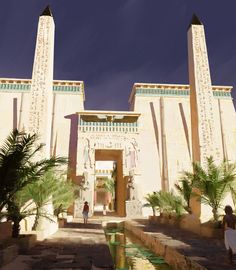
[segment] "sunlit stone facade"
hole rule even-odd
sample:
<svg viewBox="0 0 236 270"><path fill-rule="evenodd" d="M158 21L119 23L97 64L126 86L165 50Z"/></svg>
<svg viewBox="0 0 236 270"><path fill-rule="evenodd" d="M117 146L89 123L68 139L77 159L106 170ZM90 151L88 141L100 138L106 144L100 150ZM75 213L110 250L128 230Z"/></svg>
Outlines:
<svg viewBox="0 0 236 270"><path fill-rule="evenodd" d="M141 204L145 195L149 192L161 190L171 190L178 179L182 170L191 170L191 163L196 160L204 163L204 159L211 153L218 160L225 158L236 162L236 126L235 111L231 95L232 86L212 86L211 81L203 25L193 23L188 32L190 85L146 83L135 83L129 99L130 111L89 111L84 109L84 85L82 81L67 81L53 80L54 23L51 14L43 14L40 18L35 54L32 80L0 78L0 141L2 142L13 128L39 133L41 142L45 144L47 149L45 155L57 155L69 157L70 163L70 176L77 184L82 185L86 188L81 196L81 200L88 200L93 210L95 171L95 160L115 160L117 164L117 214L122 216L142 213L147 214L148 209L141 209ZM76 217L81 213L81 202L76 202L72 211Z"/></svg>

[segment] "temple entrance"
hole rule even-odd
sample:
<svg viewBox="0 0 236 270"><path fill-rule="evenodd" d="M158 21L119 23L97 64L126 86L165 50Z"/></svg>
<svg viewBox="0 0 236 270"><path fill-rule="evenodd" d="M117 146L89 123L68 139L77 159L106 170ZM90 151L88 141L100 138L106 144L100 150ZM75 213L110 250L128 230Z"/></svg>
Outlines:
<svg viewBox="0 0 236 270"><path fill-rule="evenodd" d="M95 150L95 170L94 193L94 212L98 214L109 214L121 216L125 216L126 185L123 175L122 154L122 150Z"/></svg>
<svg viewBox="0 0 236 270"><path fill-rule="evenodd" d="M139 114L128 112L114 112L94 111L78 112L78 136L75 136L78 140L76 156L76 176L81 189L81 194L74 204L74 217L81 217L84 201L88 201L91 210L91 214L103 214L103 206L107 211L107 215L110 214L122 217L127 216L136 216L140 215L142 208L138 195L138 185L141 181L141 175L139 169L139 153L140 151L137 138L138 134L138 121Z"/></svg>
<svg viewBox="0 0 236 270"><path fill-rule="evenodd" d="M104 215L109 214L115 212L116 200L115 191L117 179L116 178L116 167L117 169L116 161L95 161L95 171L94 194L94 210L95 214L102 214Z"/></svg>

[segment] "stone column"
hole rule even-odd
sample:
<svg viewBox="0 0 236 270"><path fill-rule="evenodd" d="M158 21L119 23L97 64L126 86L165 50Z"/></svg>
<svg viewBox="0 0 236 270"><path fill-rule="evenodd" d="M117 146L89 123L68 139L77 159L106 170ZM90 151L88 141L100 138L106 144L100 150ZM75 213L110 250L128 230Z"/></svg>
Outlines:
<svg viewBox="0 0 236 270"><path fill-rule="evenodd" d="M212 88L206 43L205 38L204 27L199 19L194 14L188 30L188 52L189 70L190 92L191 127L192 135L192 150L193 162L199 162L204 168L206 165L206 161L208 157L213 156L214 160L219 160L219 153L216 147L216 140L214 132L215 128L213 110L213 104L214 100ZM192 210L195 215L200 216L201 212L201 207L200 203L193 199L192 204Z"/></svg>
<svg viewBox="0 0 236 270"><path fill-rule="evenodd" d="M50 147L52 118L53 92L53 71L54 49L54 29L55 29L53 17L49 7L47 7L43 12L39 18L37 37L34 60L33 68L31 89L30 96L30 105L29 118L28 131L31 133L35 133L39 135L41 144L42 143L46 145L43 149L42 157L47 158L50 156Z"/></svg>
<svg viewBox="0 0 236 270"><path fill-rule="evenodd" d="M162 170L161 175L162 181L161 186L162 184L162 190L165 191L169 191L169 183L168 168L168 164L167 145L166 139L165 122L165 112L164 101L163 97L160 97L160 114L161 132L161 136L162 154Z"/></svg>

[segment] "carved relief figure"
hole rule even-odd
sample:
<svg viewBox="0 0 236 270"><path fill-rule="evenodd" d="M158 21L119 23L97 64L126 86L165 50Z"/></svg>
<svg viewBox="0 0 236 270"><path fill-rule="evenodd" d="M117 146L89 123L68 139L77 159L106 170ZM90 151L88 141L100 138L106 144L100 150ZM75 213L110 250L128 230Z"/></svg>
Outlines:
<svg viewBox="0 0 236 270"><path fill-rule="evenodd" d="M138 145L135 139L136 138L132 138L128 147L126 145L125 150L125 166L129 169L136 168L138 165L138 151L139 153Z"/></svg>
<svg viewBox="0 0 236 270"><path fill-rule="evenodd" d="M88 140L86 137L85 142L83 154L84 160L84 167L85 169L89 167L92 168L91 157L91 150L89 138Z"/></svg>

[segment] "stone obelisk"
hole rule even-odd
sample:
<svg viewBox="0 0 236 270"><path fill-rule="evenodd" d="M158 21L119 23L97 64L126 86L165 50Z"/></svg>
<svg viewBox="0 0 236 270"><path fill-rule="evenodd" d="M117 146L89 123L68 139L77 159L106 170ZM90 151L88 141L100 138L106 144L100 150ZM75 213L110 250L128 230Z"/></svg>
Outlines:
<svg viewBox="0 0 236 270"><path fill-rule="evenodd" d="M36 133L39 137L39 142L44 144L41 153L36 157L39 159L49 158L50 154L52 115L53 99L53 73L54 51L54 39L55 27L54 22L50 8L48 5L39 18L37 37L34 60L32 78L30 97L29 123L28 130L30 134ZM49 235L53 233L57 230L57 222L53 223L44 217L40 217L38 227L37 225L37 230L44 230ZM51 200L42 209L53 218L53 206Z"/></svg>
<svg viewBox="0 0 236 270"><path fill-rule="evenodd" d="M213 104L214 100L212 88L210 72L206 42L205 37L204 27L196 15L194 15L188 30L188 50L189 70L190 92L191 123L192 133L192 143L193 161L197 161L203 166L205 165L207 157L213 156L214 160L218 158L217 155L216 140L214 134L214 123Z"/></svg>
<svg viewBox="0 0 236 270"><path fill-rule="evenodd" d="M189 71L190 93L191 126L192 138L192 150L193 162L199 162L204 169L208 157L213 156L214 160L218 160L215 135L214 133L215 129L213 110L213 104L214 100L212 88L210 72L206 42L205 37L204 27L203 25L196 15L193 15L188 31L188 51ZM192 207L193 212L199 217L201 213L201 205L195 201Z"/></svg>
<svg viewBox="0 0 236 270"><path fill-rule="evenodd" d="M30 97L29 126L28 124L29 133L38 133L40 142L44 144L42 154L42 158L48 158L50 154L51 125L52 117L53 85L53 73L54 51L54 37L55 27L54 22L50 8L48 5L39 18L37 37L34 60L32 78Z"/></svg>

